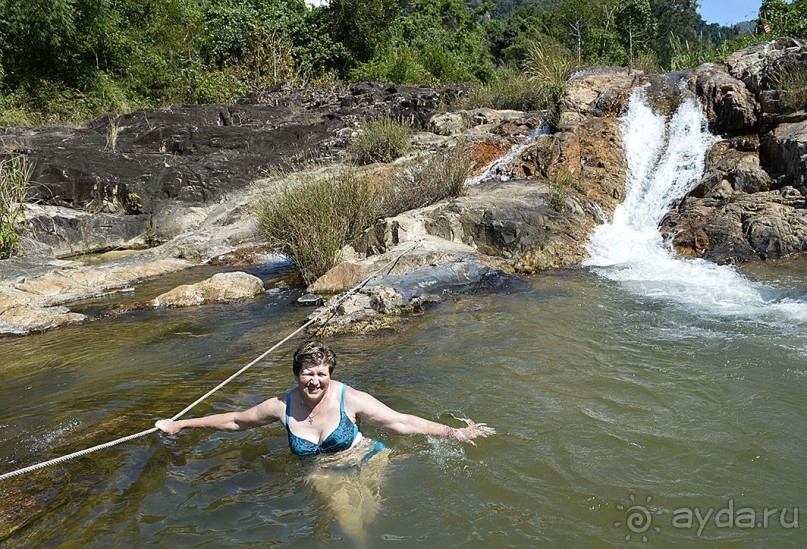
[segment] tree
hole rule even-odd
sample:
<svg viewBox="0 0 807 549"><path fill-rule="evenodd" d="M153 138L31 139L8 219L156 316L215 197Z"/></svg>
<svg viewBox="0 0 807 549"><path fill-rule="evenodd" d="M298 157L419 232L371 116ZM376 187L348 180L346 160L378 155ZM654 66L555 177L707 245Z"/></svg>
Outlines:
<svg viewBox="0 0 807 549"><path fill-rule="evenodd" d="M371 59L359 65L352 73L354 79L369 79L411 84L435 82L487 81L493 74L494 68L485 30L479 20L479 14L468 10L462 0L414 0L391 22L385 32L377 37L377 42Z"/></svg>
<svg viewBox="0 0 807 549"><path fill-rule="evenodd" d="M628 54L628 69L632 70L636 53L647 47L648 40L655 30L656 26L653 20L649 0L622 0L617 9L616 15L619 22L620 33L623 38L623 44Z"/></svg>
<svg viewBox="0 0 807 549"><path fill-rule="evenodd" d="M684 43L699 44L698 35L695 30L696 26L703 21L697 10L698 3L694 0L650 0L651 15L657 26L649 41L650 46L656 54L662 66L668 66L672 52L672 44Z"/></svg>
<svg viewBox="0 0 807 549"><path fill-rule="evenodd" d="M807 37L807 0L796 0L790 4L782 0L763 0L759 13L758 22L759 26L763 28L767 24L772 36Z"/></svg>

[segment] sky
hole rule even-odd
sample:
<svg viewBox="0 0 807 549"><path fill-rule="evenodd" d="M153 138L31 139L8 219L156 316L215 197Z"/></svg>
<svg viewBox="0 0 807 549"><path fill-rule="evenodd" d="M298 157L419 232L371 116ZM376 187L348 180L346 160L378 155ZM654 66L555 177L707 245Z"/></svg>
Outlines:
<svg viewBox="0 0 807 549"><path fill-rule="evenodd" d="M730 26L736 23L756 19L762 0L700 0L698 11L707 23L717 23L726 26ZM328 0L305 0L308 5L323 5Z"/></svg>
<svg viewBox="0 0 807 549"><path fill-rule="evenodd" d="M717 23L726 26L730 26L739 22L756 19L763 0L700 0L698 11L706 23Z"/></svg>

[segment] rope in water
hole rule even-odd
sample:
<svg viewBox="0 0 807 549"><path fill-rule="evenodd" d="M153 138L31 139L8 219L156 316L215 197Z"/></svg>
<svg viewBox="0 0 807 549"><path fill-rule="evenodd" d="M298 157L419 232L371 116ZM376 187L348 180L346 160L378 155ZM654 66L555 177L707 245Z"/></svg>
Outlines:
<svg viewBox="0 0 807 549"><path fill-rule="evenodd" d="M351 295L359 290L382 271L389 268L390 273L400 258L420 245L422 241L418 241L403 251L389 263L378 269L347 291L335 302L319 312L306 322L256 358L223 381L178 413L171 417L172 420L177 420L193 408L250 368L300 332L321 318L325 313L330 312L332 316L340 305ZM1 481L79 457L154 433L159 429L153 426L152 428L92 447L0 475ZM327 323L331 316L323 324Z"/></svg>

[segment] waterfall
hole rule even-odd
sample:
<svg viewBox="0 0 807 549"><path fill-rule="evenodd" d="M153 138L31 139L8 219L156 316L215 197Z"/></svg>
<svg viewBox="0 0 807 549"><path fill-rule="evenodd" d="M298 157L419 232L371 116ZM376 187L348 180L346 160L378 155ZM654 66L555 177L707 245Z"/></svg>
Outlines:
<svg viewBox="0 0 807 549"><path fill-rule="evenodd" d="M658 230L659 223L676 199L682 198L697 185L704 171L706 153L718 139L707 131L701 107L695 98L685 99L669 118L655 112L649 105L643 87L632 92L628 110L621 118L620 128L626 153L627 167L625 199L615 210L612 220L597 227L589 239L587 250L590 256L584 263L604 278L618 282L630 291L662 301L680 305L692 312L713 316L732 316L765 320L807 321L807 302L804 295L793 298L794 291L779 291L751 281L741 275L732 267L718 265L704 260L678 258Z"/></svg>

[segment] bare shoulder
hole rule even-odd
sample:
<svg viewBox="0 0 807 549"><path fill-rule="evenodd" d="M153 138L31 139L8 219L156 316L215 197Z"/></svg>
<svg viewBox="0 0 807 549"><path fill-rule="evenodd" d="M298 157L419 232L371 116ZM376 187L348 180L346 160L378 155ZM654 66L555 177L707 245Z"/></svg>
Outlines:
<svg viewBox="0 0 807 549"><path fill-rule="evenodd" d="M370 394L354 388L346 385L345 396L345 403L350 409L358 411L368 404L375 400Z"/></svg>
<svg viewBox="0 0 807 549"><path fill-rule="evenodd" d="M286 394L280 396L269 398L248 411L254 413L257 419L265 421L272 421L281 419L285 415L286 401Z"/></svg>

